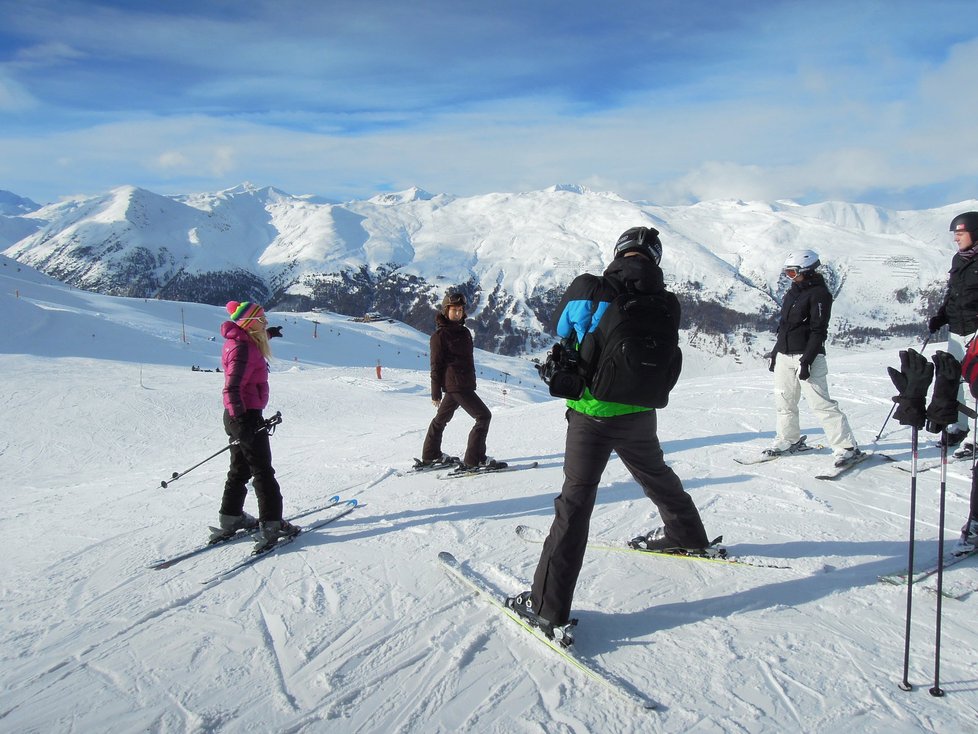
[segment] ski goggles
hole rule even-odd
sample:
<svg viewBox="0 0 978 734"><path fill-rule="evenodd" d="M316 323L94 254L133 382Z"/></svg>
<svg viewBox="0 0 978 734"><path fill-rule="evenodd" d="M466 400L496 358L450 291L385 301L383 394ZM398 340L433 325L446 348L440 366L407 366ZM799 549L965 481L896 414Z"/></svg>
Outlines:
<svg viewBox="0 0 978 734"><path fill-rule="evenodd" d="M783 270L784 275L788 278L792 279L798 275L801 271L800 268L788 267Z"/></svg>

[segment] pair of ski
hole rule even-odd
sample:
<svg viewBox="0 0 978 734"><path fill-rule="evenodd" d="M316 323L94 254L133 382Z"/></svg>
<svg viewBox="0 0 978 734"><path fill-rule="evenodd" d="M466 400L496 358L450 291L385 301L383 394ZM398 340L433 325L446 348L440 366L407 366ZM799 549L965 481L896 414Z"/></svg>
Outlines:
<svg viewBox="0 0 978 734"><path fill-rule="evenodd" d="M906 587L909 579L911 584L916 584L935 575L941 570L945 570L950 567L958 564L978 554L978 547L972 550L960 551L953 551L949 554L945 555L943 564L934 563L912 573L907 569L894 573L882 575L878 577L881 582L898 586ZM962 592L955 592L942 589L942 596L959 600L972 593L976 590L970 588ZM925 587L932 591L937 590Z"/></svg>
<svg viewBox="0 0 978 734"><path fill-rule="evenodd" d="M611 545L589 542L586 546L589 550L645 554L643 555L716 563L778 569L789 569L790 566L775 563L757 562L728 555L725 548L719 547L723 536L718 536L702 551L679 548L659 550L650 550L628 544L619 545ZM537 529L520 524L516 529L517 536L526 542L540 544L545 541L545 534Z"/></svg>
<svg viewBox="0 0 978 734"><path fill-rule="evenodd" d="M300 533L282 538L259 553L253 553L241 561L237 562L215 575L203 581L202 584L207 585L224 579L253 564L295 540L299 534L319 529L349 514L361 506L356 499L342 501L338 495L334 495L324 504L310 508L286 518L290 523L313 514L332 509L340 510L301 528ZM202 545L168 558L159 560L149 564L148 569L159 570L169 568L180 562L202 554L210 550L245 539L253 539L253 531L242 530L229 537Z"/></svg>
<svg viewBox="0 0 978 734"><path fill-rule="evenodd" d="M802 436L798 441L786 450L776 453L763 453L733 459L738 463L745 465L764 463L807 452L823 446L811 446L806 443L807 436ZM860 451L856 455L844 463L831 466L815 475L816 480L835 480L864 462L877 457L886 460L893 461L889 457L873 452Z"/></svg>
<svg viewBox="0 0 978 734"><path fill-rule="evenodd" d="M507 465L503 467L480 466L465 470L461 470L461 463L456 457L451 461L429 464L423 464L416 458L412 471L418 473L437 471L450 470L445 473L436 475L438 479L452 479L523 470L536 468L539 462L519 465Z"/></svg>
<svg viewBox="0 0 978 734"><path fill-rule="evenodd" d="M507 597L491 586L467 565L457 560L451 553L444 551L437 555L444 567L460 581L483 597L507 617L563 658L570 665L615 694L646 710L656 708L656 703L633 690L631 685L600 669L591 662L557 640L547 636L543 631L512 609L507 602ZM674 551L658 550L646 550L625 545L619 546L588 544L588 549L626 552L682 559L776 568L787 568L789 566L755 563L727 556L724 550L718 547L723 537L718 537L710 545L716 554L697 553L678 549ZM544 533L520 524L516 530L518 537L527 542L541 543L545 541Z"/></svg>

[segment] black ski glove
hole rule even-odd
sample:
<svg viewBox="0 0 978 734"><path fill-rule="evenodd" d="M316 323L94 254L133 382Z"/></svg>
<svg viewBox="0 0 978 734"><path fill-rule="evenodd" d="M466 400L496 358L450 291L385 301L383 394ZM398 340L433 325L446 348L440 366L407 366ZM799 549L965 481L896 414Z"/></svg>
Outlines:
<svg viewBox="0 0 978 734"><path fill-rule="evenodd" d="M800 362L798 376L799 380L803 381L807 380L810 376L810 365L806 362Z"/></svg>
<svg viewBox="0 0 978 734"><path fill-rule="evenodd" d="M267 327L266 331L268 338L282 337L282 326L274 326L272 327Z"/></svg>
<svg viewBox="0 0 978 734"><path fill-rule="evenodd" d="M929 319L928 324L928 329L930 333L934 333L944 326L945 322L938 316L934 316Z"/></svg>
<svg viewBox="0 0 978 734"><path fill-rule="evenodd" d="M886 368L890 377L899 394L891 399L898 405L894 415L901 425L911 426L919 429L924 427L926 419L925 403L927 392L933 377L934 366L921 355L912 349L899 352L901 367L900 372L891 367Z"/></svg>
<svg viewBox="0 0 978 734"><path fill-rule="evenodd" d="M776 360L777 356L777 352L773 350L764 356L769 360L769 371L773 372L775 369Z"/></svg>
<svg viewBox="0 0 978 734"><path fill-rule="evenodd" d="M926 412L927 423L926 428L929 432L939 433L950 425L957 423L958 417L958 393L961 375L961 366L957 359L947 352L937 351L932 359L935 366L935 374L933 395Z"/></svg>

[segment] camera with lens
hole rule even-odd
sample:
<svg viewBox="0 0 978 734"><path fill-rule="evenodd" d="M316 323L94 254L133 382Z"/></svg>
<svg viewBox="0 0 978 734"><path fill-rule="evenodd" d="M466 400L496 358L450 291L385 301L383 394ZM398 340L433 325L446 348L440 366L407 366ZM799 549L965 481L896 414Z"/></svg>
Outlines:
<svg viewBox="0 0 978 734"><path fill-rule="evenodd" d="M535 367L544 383L548 385L551 396L575 400L582 396L586 383L583 367L576 349L563 343L556 343L548 354L546 362Z"/></svg>

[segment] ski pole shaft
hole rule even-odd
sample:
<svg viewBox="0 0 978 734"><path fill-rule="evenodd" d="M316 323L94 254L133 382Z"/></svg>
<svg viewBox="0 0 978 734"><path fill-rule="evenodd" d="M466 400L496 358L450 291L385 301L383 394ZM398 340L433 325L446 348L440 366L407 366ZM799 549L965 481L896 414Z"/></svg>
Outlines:
<svg viewBox="0 0 978 734"><path fill-rule="evenodd" d="M878 442L882 435L885 427L895 411L896 404L893 404L880 429L873 440L874 443ZM921 355L928 345L931 338L934 334L934 332L930 332L924 341L920 349Z"/></svg>
<svg viewBox="0 0 978 734"><path fill-rule="evenodd" d="M161 488L167 488L169 483L171 483L182 477L191 471L226 451L230 450L232 446L236 445L240 442L237 439L233 440L226 446L200 462L181 472L174 472L169 480L161 481Z"/></svg>
<svg viewBox="0 0 978 734"><path fill-rule="evenodd" d="M934 684L929 693L935 697L944 697L944 692L940 685L941 635L943 588L944 542L946 481L947 469L947 430L945 427L941 435L941 470L939 511L937 593Z"/></svg>
<svg viewBox="0 0 978 734"><path fill-rule="evenodd" d="M914 570L916 496L917 482L918 438L919 429L913 425L911 432L911 447L912 451L911 464L910 519L909 541L908 546L907 598L905 620L905 637L903 675L902 680L898 687L905 691L910 691L913 687L908 680L909 670L910 641L911 627L913 578Z"/></svg>

